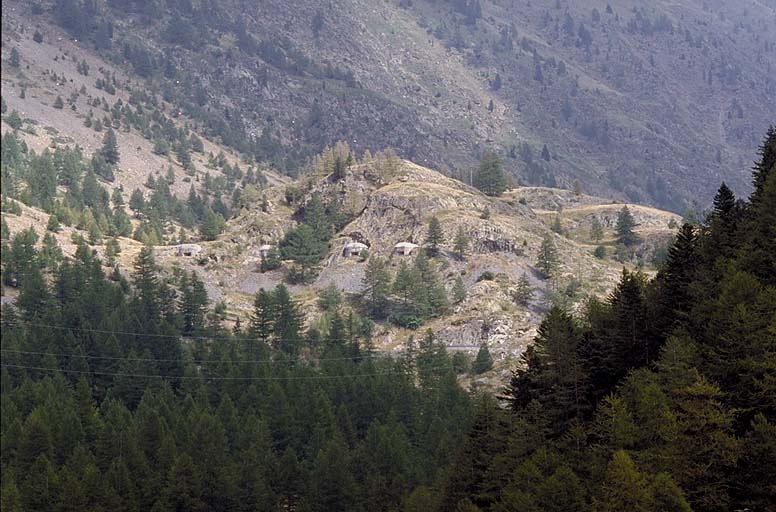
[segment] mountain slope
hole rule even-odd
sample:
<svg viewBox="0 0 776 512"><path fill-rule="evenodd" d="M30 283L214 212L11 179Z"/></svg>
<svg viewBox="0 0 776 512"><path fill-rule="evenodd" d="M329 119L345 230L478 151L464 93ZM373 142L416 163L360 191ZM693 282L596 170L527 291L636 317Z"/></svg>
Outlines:
<svg viewBox="0 0 776 512"><path fill-rule="evenodd" d="M738 191L747 189L745 170L734 174L726 169L744 169L764 127L776 116L776 29L765 21L776 17L773 5L754 2L742 9L724 2L658 2L644 8L639 2L585 2L541 1L513 3L428 0L377 3L358 0L335 0L325 7L306 0L255 3L226 0L193 5L159 2L108 3L94 11L78 11L89 23L74 24L60 5L43 4L42 14L34 15L26 4L7 2L3 9L9 20L42 26L55 20L126 68L146 78L210 134L294 173L308 156L341 139L357 150L395 147L404 157L463 177L486 145L500 149L511 171L524 183L569 186L576 179L596 194L680 209L698 197L712 197L714 185L724 179ZM105 39L103 26L110 26L112 38Z"/></svg>

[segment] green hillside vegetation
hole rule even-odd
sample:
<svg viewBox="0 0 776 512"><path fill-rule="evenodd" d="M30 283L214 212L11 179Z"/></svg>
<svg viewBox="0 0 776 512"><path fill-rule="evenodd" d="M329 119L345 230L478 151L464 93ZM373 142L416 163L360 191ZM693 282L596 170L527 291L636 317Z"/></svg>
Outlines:
<svg viewBox="0 0 776 512"><path fill-rule="evenodd" d="M741 10L728 2L658 1L647 6L629 0L607 3L540 0L508 5L491 0L401 0L368 7L356 0L339 0L328 13L312 0L270 1L261 7L232 0L196 2L159 1L113 2L69 0L33 3L9 1L4 6L8 66L2 71L24 91L25 79L18 75L34 52L66 35L78 43L72 66L102 92L83 122L94 128L139 129L161 155L172 155L187 169L189 152L198 150L183 126L172 127L161 111L189 125L205 137L294 176L316 154L339 140L348 140L358 154L394 146L402 157L439 169L468 182L487 147L493 148L503 163L505 176L523 183L571 188L576 181L591 193L683 211L698 194L713 195L710 177L734 169L728 180L734 191L746 190L745 162L774 114L776 31L766 20L774 17L774 6L758 1ZM80 93L50 74L67 114L71 96ZM96 55L126 75L126 79L86 61ZM503 189L501 178L486 178L489 194ZM126 91L132 95L130 104L113 99ZM697 110L697 103L714 107Z"/></svg>
<svg viewBox="0 0 776 512"><path fill-rule="evenodd" d="M304 328L300 307L285 285L257 292L250 324L226 328L223 305L211 304L197 273L160 274L151 248L144 248L135 260L130 282L117 271L107 275L101 262L82 239L73 258L61 258L51 237L39 250L34 229L13 233L3 224L2 278L20 289L16 302L2 307L2 510L121 508L132 510L503 510L698 510L763 509L773 502L776 452L773 319L776 312L775 232L776 217L776 128L772 128L763 146L749 203L738 202L726 186L720 188L711 214L700 228L683 225L662 268L653 280L627 270L607 301L591 300L579 319L556 307L550 310L501 398L509 409L497 407L492 397L468 395L456 382L456 364L429 329L418 343L412 337L398 357L378 356L372 349L370 321L339 310L339 300L326 293L320 303L331 319L325 332ZM413 267L401 266L391 290L400 299L394 310L386 300L388 281L376 260L369 261L373 276L364 279L370 311L409 322L432 311L411 277L424 272L429 259L418 256ZM485 345L473 365L476 372L488 370L492 361Z"/></svg>
<svg viewBox="0 0 776 512"><path fill-rule="evenodd" d="M773 222L776 214L776 128L770 128L753 175L755 189L747 203L738 202L725 184L720 187L706 222L698 228L685 223L655 279L625 271L619 284L606 301L591 300L578 318L556 307L549 311L500 399L509 406L507 412L488 399L479 403L473 426L441 494L440 510L556 510L570 511L673 510L768 510L776 497L772 483L776 474L776 389L774 385L776 346L772 322L776 316L776 240Z"/></svg>

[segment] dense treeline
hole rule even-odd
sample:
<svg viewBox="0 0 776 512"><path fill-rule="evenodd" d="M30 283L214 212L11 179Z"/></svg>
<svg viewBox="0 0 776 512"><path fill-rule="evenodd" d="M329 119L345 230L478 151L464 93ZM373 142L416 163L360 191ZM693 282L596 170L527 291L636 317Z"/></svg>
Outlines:
<svg viewBox="0 0 776 512"><path fill-rule="evenodd" d="M371 346L371 321L346 312L336 288L322 291L318 304L327 319L304 328L302 311L285 286L257 293L250 323L226 328L223 304L211 305L197 273L159 274L150 247L140 251L130 282L116 270L111 275L82 239L73 258L63 258L52 236L39 248L33 229L13 234L3 223L3 278L11 277L20 294L2 309L1 431L2 510L379 510L610 511L765 510L775 500L776 440L776 128L770 129L754 171L754 190L748 202L739 201L723 183L703 224L682 226L656 278L626 271L607 300L591 300L579 318L559 308L550 309L501 398L472 400L456 383L456 363L429 331L418 344L411 340L400 358L378 357ZM421 277L430 259L420 253L413 267L403 266L392 280L379 259L371 258L364 282L365 314L414 327L444 303ZM322 202L309 210L304 222L330 222ZM481 350L474 371L489 367L489 355Z"/></svg>
<svg viewBox="0 0 776 512"><path fill-rule="evenodd" d="M754 170L754 190L748 202L738 201L724 183L715 197L713 209L700 227L682 226L662 268L653 280L625 271L619 284L606 301L591 300L579 319L555 307L544 318L534 344L527 351L501 398L508 410L483 402L445 489L439 510L550 511L695 510L767 510L776 498L776 343L776 128L771 128L761 149L761 157Z"/></svg>
<svg viewBox="0 0 776 512"><path fill-rule="evenodd" d="M181 272L164 279L157 270L151 248L143 249L135 263L131 286L121 274L104 275L102 263L82 241L74 258L47 264L30 235L15 234L11 243L4 227L3 268L19 277L20 296L2 310L2 510L395 510L404 504L418 511L438 487L470 420L470 399L457 384L451 360L430 333L398 361L372 353L369 323L340 313L333 298L321 302L331 312L328 330L304 329L300 309L284 286L258 294L250 325L225 328L223 306L211 307L203 284L194 273Z"/></svg>
<svg viewBox="0 0 776 512"><path fill-rule="evenodd" d="M183 201L173 195L170 188L175 180L175 174L171 166L163 173L149 174L144 190L135 189L128 196L119 185L110 194L104 184L113 181L119 156L115 135L111 129L106 134L103 147L88 159L79 147L62 146L37 154L12 132L7 132L2 139L2 198L4 210L15 210L12 199L40 208L54 217L56 223L76 227L88 233L90 244L102 243L103 237L130 236L141 242L155 245L178 242L183 238L174 228L173 222L189 230L199 227L201 237L211 241L222 231L224 220L232 215L229 204L239 203L244 189L255 195L265 179L260 171L250 168L245 172L237 165L230 165L223 154L211 155L209 166L224 173L215 177L206 171L199 194L191 184L187 199ZM134 227L127 207L139 221Z"/></svg>

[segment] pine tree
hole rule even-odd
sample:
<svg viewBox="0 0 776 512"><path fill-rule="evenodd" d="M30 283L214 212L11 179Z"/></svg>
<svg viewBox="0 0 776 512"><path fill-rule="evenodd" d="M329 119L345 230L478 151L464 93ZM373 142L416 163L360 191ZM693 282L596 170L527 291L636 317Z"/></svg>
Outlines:
<svg viewBox="0 0 776 512"><path fill-rule="evenodd" d="M290 259L296 262L300 268L299 280L303 281L307 280L310 276L314 268L323 257L327 249L326 243L321 240L320 232L315 232L306 222L288 232L280 244L281 254L284 259Z"/></svg>
<svg viewBox="0 0 776 512"><path fill-rule="evenodd" d="M624 245L626 247L630 247L640 242L640 238L633 230L637 225L626 204L618 214L615 230L618 244Z"/></svg>
<svg viewBox="0 0 776 512"><path fill-rule="evenodd" d="M12 129L17 130L21 128L23 124L23 121L21 117L18 112L14 108L11 113L6 116L5 120Z"/></svg>
<svg viewBox="0 0 776 512"><path fill-rule="evenodd" d="M581 339L579 331L572 317L557 307L553 307L545 317L540 325L533 345L528 348L522 357L523 364L514 372L507 390L506 399L516 411L526 407L531 401L536 400L542 404L555 432L561 432L577 417L587 409L583 392L584 371L579 353Z"/></svg>
<svg viewBox="0 0 776 512"><path fill-rule="evenodd" d="M208 295L203 282L198 277L194 271L188 276L184 273L181 284L181 298L180 309L183 322L183 335L194 335L203 332L205 325L205 318L209 303Z"/></svg>
<svg viewBox="0 0 776 512"><path fill-rule="evenodd" d="M426 237L427 251L431 257L439 255L439 247L444 241L445 237L439 221L437 217L433 216L429 219L427 235Z"/></svg>
<svg viewBox="0 0 776 512"><path fill-rule="evenodd" d="M291 297L287 288L281 284L275 290L273 294L275 317L273 327L277 348L290 357L296 357L301 349L301 344L303 339L301 334L302 324L302 315L296 303Z"/></svg>
<svg viewBox="0 0 776 512"><path fill-rule="evenodd" d="M120 159L118 144L115 132L110 127L104 136L100 153L103 159L109 164L114 165L118 163Z"/></svg>
<svg viewBox="0 0 776 512"><path fill-rule="evenodd" d="M548 234L543 237L536 265L537 268L545 278L551 277L555 272L558 266L559 262L556 248L551 236Z"/></svg>
<svg viewBox="0 0 776 512"><path fill-rule="evenodd" d="M265 272L277 269L281 267L282 263L280 258L280 254L276 247L271 247L261 259L260 268L260 272Z"/></svg>
<svg viewBox="0 0 776 512"><path fill-rule="evenodd" d="M134 285L136 290L139 309L142 318L152 321L157 320L161 315L160 285L157 274L157 268L155 260L153 247L144 245L135 261L133 275Z"/></svg>
<svg viewBox="0 0 776 512"><path fill-rule="evenodd" d="M43 243L39 256L40 262L43 268L54 270L63 258L63 253L56 239L51 232L47 232L44 236Z"/></svg>
<svg viewBox="0 0 776 512"><path fill-rule="evenodd" d="M268 292L262 288L256 295L254 302L254 307L249 330L250 336L259 340L264 344L268 345L274 329L274 324L276 316L275 305L275 299L272 293Z"/></svg>
<svg viewBox="0 0 776 512"><path fill-rule="evenodd" d="M318 305L325 311L330 311L334 312L338 311L343 301L342 294L334 282L331 282L319 292L319 296Z"/></svg>
<svg viewBox="0 0 776 512"><path fill-rule="evenodd" d="M421 285L421 278L416 268L410 268L403 260L395 276L392 287L392 291L397 299L395 305L391 309L391 319L400 326L416 329L425 321L427 312L426 310L427 304L425 300L426 295L423 291L419 289Z"/></svg>
<svg viewBox="0 0 776 512"><path fill-rule="evenodd" d="M765 139L759 149L760 160L755 165L753 169L753 181L754 191L751 197L751 203L756 209L759 208L766 196L766 184L773 176L776 171L776 125L770 127L766 134Z"/></svg>
<svg viewBox="0 0 776 512"><path fill-rule="evenodd" d="M11 242L10 247L7 251L3 250L4 260L3 276L5 284L22 287L26 279L35 269L35 263L37 256L36 245L38 238L34 228L30 227L29 229L21 231L14 236Z"/></svg>
<svg viewBox="0 0 776 512"><path fill-rule="evenodd" d="M216 239L220 235L224 228L225 224L223 217L219 214L214 212L211 208L206 208L200 227L200 233L203 239L207 241L211 241Z"/></svg>
<svg viewBox="0 0 776 512"><path fill-rule="evenodd" d="M506 449L508 419L496 405L490 396L483 394L476 404L476 412L470 429L455 457L447 478L438 510L454 510L458 503L465 499L471 500L475 505L488 510L494 498L487 493L490 484L488 470L493 460Z"/></svg>
<svg viewBox="0 0 776 512"><path fill-rule="evenodd" d="M113 205L114 209L121 208L124 204L122 192L119 187L113 189L113 191L111 194L111 201Z"/></svg>
<svg viewBox="0 0 776 512"><path fill-rule="evenodd" d="M61 229L59 221L56 214L51 214L48 219L46 229L51 232L58 233Z"/></svg>
<svg viewBox="0 0 776 512"><path fill-rule="evenodd" d="M491 150L486 150L482 156L479 167L474 177L474 186L489 196L499 196L506 190L507 184L506 178L503 172L500 160L495 152Z"/></svg>
<svg viewBox="0 0 776 512"><path fill-rule="evenodd" d="M516 289L512 292L512 297L516 304L526 307L528 306L533 295L533 289L526 273L524 272L518 281Z"/></svg>
<svg viewBox="0 0 776 512"><path fill-rule="evenodd" d="M454 240L454 252L458 258L458 259L463 260L465 257L470 241L469 237L464 230L463 226L459 226Z"/></svg>
<svg viewBox="0 0 776 512"><path fill-rule="evenodd" d="M479 349L472 367L472 371L476 374L481 374L486 372L493 368L493 360L489 350L486 343L483 343Z"/></svg>
<svg viewBox="0 0 776 512"><path fill-rule="evenodd" d="M12 67L19 68L20 66L20 54L17 48L13 47L10 54L9 62Z"/></svg>
<svg viewBox="0 0 776 512"><path fill-rule="evenodd" d="M121 251L119 243L116 238L109 238L105 245L105 253L106 263L110 266L114 266L116 262L116 257Z"/></svg>

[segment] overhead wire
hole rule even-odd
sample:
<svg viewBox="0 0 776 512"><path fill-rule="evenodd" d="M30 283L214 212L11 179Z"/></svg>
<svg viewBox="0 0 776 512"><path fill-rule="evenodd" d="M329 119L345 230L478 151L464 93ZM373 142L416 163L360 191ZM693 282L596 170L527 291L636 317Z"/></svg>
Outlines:
<svg viewBox="0 0 776 512"><path fill-rule="evenodd" d="M118 356L108 356L83 354L34 351L7 349L0 348L0 352L15 354L48 356L59 357L68 357L86 359L127 361L150 362L174 362L183 360L195 364L256 364L267 363L271 364L280 363L335 361L377 359L388 357L391 354L379 354L377 353L370 355L343 357L317 358L313 357L309 358L302 357L286 359L233 359L229 360L213 359L188 360L184 358L149 358Z"/></svg>
<svg viewBox="0 0 776 512"><path fill-rule="evenodd" d="M406 375L405 371L392 371L368 373L360 373L336 375L323 375L289 376L280 377L276 376L218 376L196 375L174 375L152 374L141 374L118 372L111 372L84 370L51 368L1 363L0 367L9 368L55 372L79 374L101 375L112 376L138 378L183 379L195 379L229 381L262 381L285 380L317 380L366 377L374 377L394 375ZM427 368L426 371L454 369L452 365Z"/></svg>

